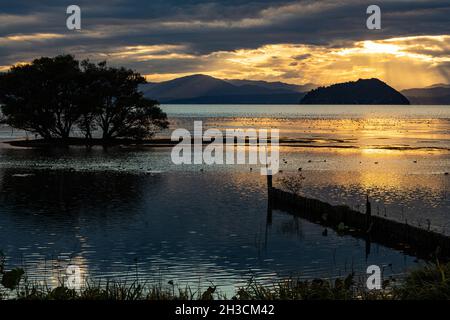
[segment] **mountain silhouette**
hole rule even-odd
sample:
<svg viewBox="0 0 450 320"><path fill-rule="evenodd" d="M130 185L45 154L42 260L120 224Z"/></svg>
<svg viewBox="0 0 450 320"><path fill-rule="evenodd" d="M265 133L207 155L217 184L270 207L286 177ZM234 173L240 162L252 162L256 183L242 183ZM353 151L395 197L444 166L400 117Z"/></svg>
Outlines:
<svg viewBox="0 0 450 320"><path fill-rule="evenodd" d="M385 83L378 79L373 78L371 79L359 79L358 81L335 84L328 87L321 87L310 91L301 99L300 104L361 104L396 105L401 105L410 104L409 100L399 92Z"/></svg>
<svg viewBox="0 0 450 320"><path fill-rule="evenodd" d="M437 84L424 88L416 88L403 90L402 93L410 100L412 104L427 105L450 105L450 85L446 84Z"/></svg>
<svg viewBox="0 0 450 320"><path fill-rule="evenodd" d="M140 88L146 97L155 99L162 103L187 104L290 104L298 104L298 101L303 97L305 92L316 86L312 84L302 86L298 85L293 85L280 82L253 81L251 80L224 80L201 74L197 74L159 83L147 83Z"/></svg>

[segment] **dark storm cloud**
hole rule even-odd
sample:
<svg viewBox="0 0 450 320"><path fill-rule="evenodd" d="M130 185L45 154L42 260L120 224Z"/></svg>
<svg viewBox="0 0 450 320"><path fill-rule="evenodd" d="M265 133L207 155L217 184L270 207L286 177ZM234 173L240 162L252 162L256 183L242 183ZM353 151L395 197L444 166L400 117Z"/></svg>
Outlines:
<svg viewBox="0 0 450 320"><path fill-rule="evenodd" d="M382 10L382 31L370 31L365 28L366 7L374 1L336 0L320 1L254 0L250 1L234 0L211 1L189 0L156 0L152 1L136 0L57 1L53 0L33 1L18 0L14 1L0 1L0 66L38 56L67 52L96 57L100 53L108 54L117 48L125 46L171 44L184 46L185 53L203 55L218 51L227 51L245 48L257 48L261 45L283 43L312 44L339 47L357 40L368 39L380 39L398 36L450 34L450 0L414 1L395 0L378 2ZM65 8L71 4L78 4L82 10L82 32L68 31L65 26ZM37 41L12 41L7 38L13 34L58 34L64 37Z"/></svg>

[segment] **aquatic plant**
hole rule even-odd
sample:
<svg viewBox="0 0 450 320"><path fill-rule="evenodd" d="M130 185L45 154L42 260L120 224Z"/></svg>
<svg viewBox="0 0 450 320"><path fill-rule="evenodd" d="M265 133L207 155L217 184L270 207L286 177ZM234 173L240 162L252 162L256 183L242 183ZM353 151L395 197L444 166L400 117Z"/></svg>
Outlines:
<svg viewBox="0 0 450 320"><path fill-rule="evenodd" d="M295 279L292 278L280 281L270 286L266 286L259 283L253 279L249 281L247 286L238 290L237 295L233 298L244 300L350 300L354 298L354 275L352 274L343 279L339 278L334 280L315 279L311 281Z"/></svg>
<svg viewBox="0 0 450 320"><path fill-rule="evenodd" d="M415 270L411 271L404 280L401 286L396 287L394 290L394 294L398 299L407 300L450 300L450 263L442 264L438 261L437 262Z"/></svg>
<svg viewBox="0 0 450 320"><path fill-rule="evenodd" d="M9 271L5 271L5 264L6 258L3 252L1 250L0 252L0 267L1 283L3 287L7 289L14 290L19 284L23 275L24 275L24 270L21 268L15 268Z"/></svg>
<svg viewBox="0 0 450 320"><path fill-rule="evenodd" d="M232 300L446 300L450 299L450 263L442 264L438 261L410 272L399 282L392 278L384 280L381 290L368 290L363 279L357 279L353 273L344 278L330 279L317 279L309 280L290 278L275 281L271 284L259 283L256 279L252 278L232 296ZM0 288L0 300L8 299L23 300L101 300L124 301L151 300L223 300L227 299L213 283L208 287L199 284L198 289L194 290L189 286L180 287L172 281L166 282L148 283L137 278L131 282L110 280L102 281L86 280L83 286L79 289L68 288L62 280L57 287L53 288L44 283L30 282L26 277L23 269L15 268L9 271L5 271L5 256L0 251L0 270L2 274L2 284Z"/></svg>

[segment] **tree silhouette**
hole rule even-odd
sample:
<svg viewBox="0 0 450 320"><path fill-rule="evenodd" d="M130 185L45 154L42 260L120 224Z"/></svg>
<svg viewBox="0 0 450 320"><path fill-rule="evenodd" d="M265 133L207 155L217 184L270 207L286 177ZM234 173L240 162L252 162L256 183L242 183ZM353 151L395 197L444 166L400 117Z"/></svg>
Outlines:
<svg viewBox="0 0 450 320"><path fill-rule="evenodd" d="M92 107L87 106L81 118L83 123L80 127L84 131L87 136L92 129L101 128L103 139L108 140L120 137L125 137L137 139L148 138L158 129L168 127L167 117L158 106L156 101L146 99L138 89L139 85L145 83L145 79L139 74L129 69L108 67L105 62L94 64L86 60L82 62L83 72L86 76L90 94L88 94L88 103L95 101Z"/></svg>
<svg viewBox="0 0 450 320"><path fill-rule="evenodd" d="M82 93L78 85L81 76L81 72L77 61L72 56L59 56L54 58L42 58L34 60L31 64L13 66L10 71L0 76L0 100L4 117L4 122L13 127L36 133L46 139L57 138L68 138L73 126L79 115L78 98Z"/></svg>
<svg viewBox="0 0 450 320"><path fill-rule="evenodd" d="M45 139L52 139L57 138L65 140L69 137L74 128L81 130L87 139L92 139L93 133L100 129L103 140L119 138L143 139L151 137L156 131L167 127L168 123L166 114L161 111L156 101L146 99L138 89L139 84L146 82L140 74L128 69L108 67L105 62L95 64L85 60L80 63L73 56L65 55L52 58L42 58L34 60L31 64L14 66L7 72L0 75L0 102L5 123L13 127L36 133Z"/></svg>

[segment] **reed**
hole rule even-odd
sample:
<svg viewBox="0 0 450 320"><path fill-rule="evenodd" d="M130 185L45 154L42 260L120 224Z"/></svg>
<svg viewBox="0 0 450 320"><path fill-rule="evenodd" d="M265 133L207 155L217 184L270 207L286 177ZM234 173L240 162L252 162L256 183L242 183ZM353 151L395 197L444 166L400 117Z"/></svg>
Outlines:
<svg viewBox="0 0 450 320"><path fill-rule="evenodd" d="M367 291L363 280L355 278L353 274L344 278L332 279L321 279L305 280L290 278L275 281L271 284L263 284L252 278L231 297L232 300L446 300L450 299L450 264L442 264L438 263L430 264L412 271L400 281L385 280L381 290ZM166 284L160 283L148 283L136 280L130 283L118 281L87 281L80 290L69 289L62 284L55 288L41 284L29 282L25 278L12 290L0 286L0 299L29 300L93 300L116 301L131 301L154 300L164 301L171 300L227 300L228 298L217 290L215 286L210 286L205 290L198 289L194 290L189 286L181 287L170 282Z"/></svg>

